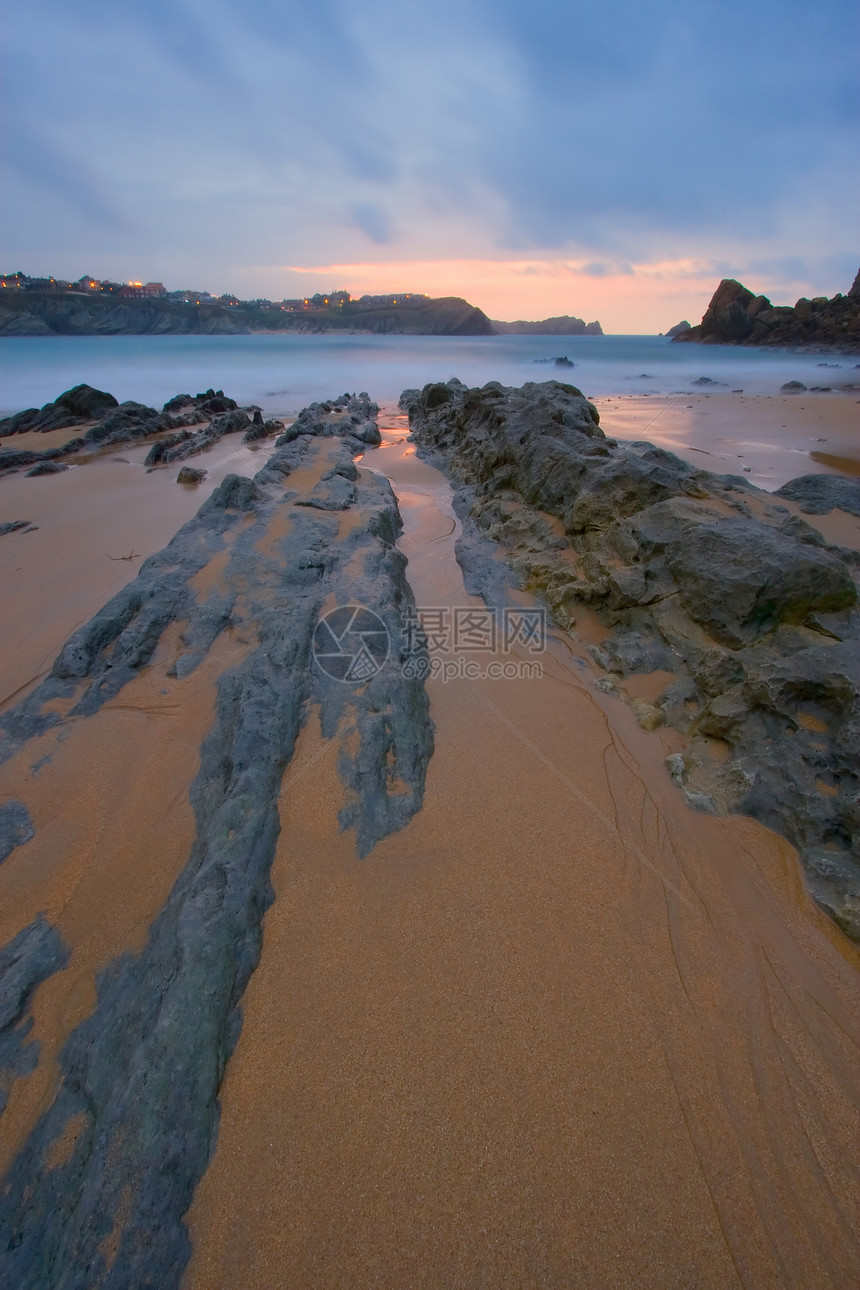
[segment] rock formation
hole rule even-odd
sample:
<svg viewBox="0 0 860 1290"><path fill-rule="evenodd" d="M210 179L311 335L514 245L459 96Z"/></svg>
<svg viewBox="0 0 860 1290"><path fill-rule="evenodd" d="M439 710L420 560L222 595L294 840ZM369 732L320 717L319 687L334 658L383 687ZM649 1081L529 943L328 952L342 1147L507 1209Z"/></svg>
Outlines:
<svg viewBox="0 0 860 1290"><path fill-rule="evenodd" d="M674 757L669 768L693 804L708 811L743 811L781 832L799 849L813 895L849 935L860 940L860 626L855 580L860 557L833 546L773 497L739 477L710 474L647 442L620 444L603 436L595 407L576 388L553 381L510 390L495 382L474 390L455 380L404 392L402 399L418 446L458 482L457 510L468 523L458 549L470 592L493 596L499 573L468 539L470 524L501 545L520 584L542 594L560 627L572 629L580 603L594 609L612 631L593 656L607 674L604 685L622 695L625 676L662 670L676 675L653 704L633 704L642 725L668 723L688 735L687 751ZM839 487L822 500L815 487L798 480L781 491L816 505L843 505ZM729 749L723 762L713 754L714 739Z"/></svg>
<svg viewBox="0 0 860 1290"><path fill-rule="evenodd" d="M803 346L823 350L854 352L860 350L860 273L846 296L800 298L793 307L772 305L767 297L754 294L734 279L724 279L715 292L700 325L675 335L673 340L725 344Z"/></svg>
<svg viewBox="0 0 860 1290"><path fill-rule="evenodd" d="M403 673L402 612L414 605L396 542L401 522L389 482L353 464L354 437L301 431L252 479L229 475L164 550L145 561L138 575L65 643L48 678L0 719L0 759L43 734L89 718L149 666L168 627L180 632L180 651L167 677L189 678L222 634L232 630L243 651L220 679L213 725L199 752L199 769L190 791L197 831L186 864L140 950L120 956L98 977L95 1010L72 1031L58 1057L58 1080L46 1108L14 1160L0 1193L0 1246L5 1284L26 1290L66 1287L178 1286L191 1249L183 1218L212 1151L221 1079L241 1028L240 999L260 956L263 915L272 898L269 875L279 829L278 803L282 782L312 702L318 706L324 737L342 734L339 769L345 795L340 824L354 831L360 856L420 809L433 738L425 689ZM22 1048L28 992L62 963L64 950L43 919L0 950L0 1064L13 1079L34 1057ZM382 622L391 644L387 658L359 687L333 680L316 665L311 647L323 610L359 602ZM206 594L192 580L211 565L214 571ZM9 821L20 846L26 832L20 812ZM351 510L353 522L342 526L342 510Z"/></svg>
<svg viewBox="0 0 860 1290"><path fill-rule="evenodd" d="M667 337L672 339L681 334L691 330L691 325L687 320L683 320L672 327L665 333Z"/></svg>
<svg viewBox="0 0 860 1290"><path fill-rule="evenodd" d="M146 460L146 465L168 464L192 456L210 446L225 434L245 429L245 442L253 430L255 438L280 432L283 428L280 422L263 423L259 407L240 409L233 399L211 389L196 395L180 394L169 400L160 411L133 401L120 404L112 395L86 386L77 386L40 410L30 409L0 422L0 435L6 437L28 432L87 426L86 430L57 448L42 450L32 449L0 448L0 474L29 466L28 475L50 474L67 468L67 459L90 456L123 443L144 439L168 431L178 431L154 444Z"/></svg>

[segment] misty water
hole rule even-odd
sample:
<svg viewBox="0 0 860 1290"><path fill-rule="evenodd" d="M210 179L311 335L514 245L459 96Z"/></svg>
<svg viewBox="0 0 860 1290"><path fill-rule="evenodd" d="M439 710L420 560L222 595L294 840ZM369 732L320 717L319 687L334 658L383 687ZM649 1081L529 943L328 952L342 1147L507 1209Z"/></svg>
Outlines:
<svg viewBox="0 0 860 1290"><path fill-rule="evenodd" d="M727 390L742 388L746 393L775 394L782 383L795 378L807 384L837 385L855 378L855 360L848 356L673 343L656 336L512 336L470 337L258 334L234 336L147 336L4 338L0 342L0 408L3 415L53 400L64 390L83 382L111 392L121 401L131 399L159 407L175 393L220 388L243 404L255 403L271 414L289 415L314 400L366 389L381 405L395 405L403 389L456 376L471 386L495 380L507 385L557 378L578 386L589 397L619 394L671 394L691 387L703 375ZM551 360L564 354L574 363L573 369L556 367Z"/></svg>

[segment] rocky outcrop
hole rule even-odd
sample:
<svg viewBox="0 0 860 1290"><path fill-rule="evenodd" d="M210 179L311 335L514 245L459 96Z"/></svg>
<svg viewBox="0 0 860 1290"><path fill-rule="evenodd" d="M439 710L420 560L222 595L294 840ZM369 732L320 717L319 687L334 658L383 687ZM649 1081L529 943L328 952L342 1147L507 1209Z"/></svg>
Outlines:
<svg viewBox="0 0 860 1290"><path fill-rule="evenodd" d="M134 401L118 403L112 395L80 385L39 410L32 409L16 415L0 425L14 425L5 434L87 425L87 429L57 448L43 450L0 448L0 474L30 466L29 475L51 474L65 469L68 459L91 456L105 449L172 431L178 432L157 441L147 458L146 465L169 464L205 450L225 434L253 428L261 410L254 406L242 409L220 390L208 390L197 395L179 394L168 401L160 411ZM71 410L75 408L88 408L89 415L79 415Z"/></svg>
<svg viewBox="0 0 860 1290"><path fill-rule="evenodd" d="M382 441L376 421L378 407L365 391L356 396L346 393L337 399L313 403L301 411L296 421L286 428L276 441L277 448L295 440L302 435L329 437L336 435L343 437L351 443L354 452L361 452L365 446L376 446Z"/></svg>
<svg viewBox="0 0 860 1290"><path fill-rule="evenodd" d="M733 279L724 279L715 292L700 325L675 335L674 341L696 341L704 343L799 346L848 352L860 351L860 292L856 291L857 279L847 296L800 298L793 307L773 306L767 297L755 294Z"/></svg>
<svg viewBox="0 0 860 1290"><path fill-rule="evenodd" d="M359 856L420 809L433 738L425 691L400 668L406 648L400 623L413 602L396 542L401 522L388 481L353 465L352 440L304 433L277 451L253 480L229 475L163 551L145 561L138 576L66 642L45 682L0 720L0 755L8 756L38 734L62 723L84 721L149 665L167 627L181 626L181 649L172 671L189 677L221 634L232 628L247 644L243 655L220 679L213 726L199 751L199 769L190 792L197 831L187 862L141 950L118 957L98 978L95 1011L71 1033L58 1058L59 1076L53 1098L20 1150L0 1190L0 1247L6 1284L29 1290L63 1287L178 1286L191 1249L182 1218L211 1155L218 1114L218 1090L241 1027L240 999L260 955L263 915L272 898L269 875L279 829L279 798L282 782L311 703L318 706L324 736L341 736L339 766L344 798L340 825L354 830ZM357 603L380 625L389 647L357 685L333 678L314 661L314 641L324 612ZM343 528L341 511L317 507L311 499L328 478L350 485L339 500L356 521ZM214 559L220 571L205 596L191 582Z"/></svg>
<svg viewBox="0 0 860 1290"><path fill-rule="evenodd" d="M509 390L494 382L475 390L455 381L403 392L416 443L459 483L458 512L504 548L510 567L523 586L542 594L560 627L574 630L578 605L588 604L612 631L593 657L608 674L603 685L623 696L626 675L661 670L676 674L654 704L630 703L645 728L666 722L688 735L688 750L669 767L691 801L703 810L747 812L783 833L799 849L813 894L850 936L860 940L860 617L857 607L857 555L832 546L773 497L738 477L714 476L649 443L619 444L603 435L595 407L574 387L552 381ZM468 589L491 597L500 591L481 562L466 576ZM457 556L467 566L475 550L465 527ZM715 738L725 742L729 754L722 762L712 753Z"/></svg>
<svg viewBox="0 0 860 1290"><path fill-rule="evenodd" d="M32 432L46 432L86 424L100 419L119 406L115 396L82 383L61 394L57 400L48 403L40 409L28 409L8 418L0 420L0 437L5 438L19 433Z"/></svg>
<svg viewBox="0 0 860 1290"><path fill-rule="evenodd" d="M681 334L691 330L691 325L688 320L683 320L672 327L665 333L667 337L672 339Z"/></svg>
<svg viewBox="0 0 860 1290"><path fill-rule="evenodd" d="M597 320L587 323L582 319L564 315L537 321L526 321L522 320L511 322L492 320L492 329L498 334L570 335L604 335L601 325Z"/></svg>

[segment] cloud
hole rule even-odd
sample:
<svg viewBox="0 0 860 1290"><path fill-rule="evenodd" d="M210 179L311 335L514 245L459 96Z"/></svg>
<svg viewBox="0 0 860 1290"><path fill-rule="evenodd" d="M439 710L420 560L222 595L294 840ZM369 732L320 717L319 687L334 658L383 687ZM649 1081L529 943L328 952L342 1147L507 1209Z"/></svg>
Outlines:
<svg viewBox="0 0 860 1290"><path fill-rule="evenodd" d="M378 203L368 202L360 202L350 205L349 214L352 221L370 240L379 245L387 245L393 240L392 225L389 213Z"/></svg>
<svg viewBox="0 0 860 1290"><path fill-rule="evenodd" d="M853 6L846 0L764 0L692 6L688 0L540 0L436 0L432 8L385 0L247 0L240 11L232 0L41 1L11 8L5 22L4 70L18 77L7 96L6 163L19 178L6 192L6 251L14 260L40 246L43 265L63 274L63 256L86 252L86 270L104 273L97 256L114 257L117 276L138 276L135 257L146 253L153 278L189 277L236 290L255 264L360 262L371 248L397 262L511 260L522 265L508 280L546 277L550 262L559 292L566 277L608 284L662 263L705 265L813 291L844 289L857 205Z"/></svg>

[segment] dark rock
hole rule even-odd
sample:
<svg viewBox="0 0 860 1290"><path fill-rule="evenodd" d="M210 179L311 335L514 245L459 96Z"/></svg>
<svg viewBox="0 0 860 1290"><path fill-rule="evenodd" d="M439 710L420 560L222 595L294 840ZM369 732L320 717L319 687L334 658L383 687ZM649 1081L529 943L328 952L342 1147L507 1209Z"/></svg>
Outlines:
<svg viewBox="0 0 860 1290"><path fill-rule="evenodd" d="M86 384L81 384L61 394L55 404L65 407L76 416L86 420L99 420L119 405L117 399L110 393L96 389Z"/></svg>
<svg viewBox="0 0 860 1290"><path fill-rule="evenodd" d="M61 473L69 469L68 465L54 461L44 461L39 463L30 470L26 472L26 477L35 477L52 474Z"/></svg>
<svg viewBox="0 0 860 1290"><path fill-rule="evenodd" d="M202 469L197 469L187 466L180 467L177 477L177 482L181 484L197 484L206 478L207 471Z"/></svg>
<svg viewBox="0 0 860 1290"><path fill-rule="evenodd" d="M711 386L715 387L723 385L724 383L715 380L706 376L703 376L690 382L691 385L698 386Z"/></svg>
<svg viewBox="0 0 860 1290"><path fill-rule="evenodd" d="M798 300L794 307L773 306L767 297L754 295L735 280L727 279L720 283L700 324L673 337L674 342L697 341L707 343L729 343L755 345L785 345L810 347L820 350L853 352L860 348L860 297L853 289L845 296L838 294L830 300L824 297Z"/></svg>
<svg viewBox="0 0 860 1290"><path fill-rule="evenodd" d="M0 536L30 527L30 521L13 521L0 524Z"/></svg>
<svg viewBox="0 0 860 1290"><path fill-rule="evenodd" d="M800 476L776 490L776 495L799 503L802 511L808 514L825 514L836 508L860 517L860 478L818 474Z"/></svg>
<svg viewBox="0 0 860 1290"><path fill-rule="evenodd" d="M673 773L694 806L711 811L745 811L779 830L798 847L815 897L849 934L860 940L860 722L857 696L845 676L851 658L859 660L860 620L853 572L858 567L857 554L828 545L818 532L780 507L767 504L754 512L746 498L770 499L740 476L713 476L645 442L617 443L602 436L594 409L575 388L554 382L508 390L493 382L476 391L455 380L401 396L418 450L462 486L454 497L464 529L456 548L470 593L494 597L505 594L486 554L488 538L501 545L520 585L542 595L559 626L569 630L582 602L599 614L611 633L592 654L601 666L616 674L667 669L679 676L655 704L638 704L635 716L649 730L663 719L691 737L690 751L673 759ZM779 490L785 496L857 505L858 481L816 475ZM802 701L828 713L828 735L819 748L797 714ZM726 762L715 760L708 740L717 737L730 745ZM827 659L840 664L827 681ZM820 782L838 790L823 795Z"/></svg>
<svg viewBox="0 0 860 1290"><path fill-rule="evenodd" d="M64 466L63 462L40 462L32 470L26 472L27 478L28 479L35 475L62 475L62 472L68 470L68 466Z"/></svg>
<svg viewBox="0 0 860 1290"><path fill-rule="evenodd" d="M382 442L376 420L379 409L364 391L357 395L344 394L340 398L322 403L314 403L302 410L295 422L284 430L275 443L276 448L280 448L304 435L315 436L327 436L338 435L352 441L355 452L361 451L363 445L375 446Z"/></svg>
<svg viewBox="0 0 860 1290"><path fill-rule="evenodd" d="M33 1026L30 1004L33 992L38 985L65 966L69 956L56 929L49 924L42 913L19 933L0 950L0 1115L5 1110L9 1091L14 1080L30 1073L35 1068L40 1047L37 1041L25 1042Z"/></svg>
<svg viewBox="0 0 860 1290"><path fill-rule="evenodd" d="M117 400L110 394L82 383L63 393L53 402L47 404L41 409L29 409L0 422L0 435L11 435L31 431L46 431L71 427L101 418L117 405Z"/></svg>
<svg viewBox="0 0 860 1290"><path fill-rule="evenodd" d="M669 329L665 334L670 339L687 331L691 330L691 324L686 320L682 320Z"/></svg>
<svg viewBox="0 0 860 1290"><path fill-rule="evenodd" d="M805 384L796 380L792 380L780 386L780 392L797 392L806 390L807 388Z"/></svg>
<svg viewBox="0 0 860 1290"><path fill-rule="evenodd" d="M14 799L6 802L0 807L0 864L16 849L34 837L34 828L28 811L23 803Z"/></svg>
<svg viewBox="0 0 860 1290"><path fill-rule="evenodd" d="M752 521L728 519L689 527L680 540L668 545L665 560L679 587L681 600L691 618L702 625L719 643L738 649L771 631L782 622L804 622L813 611L828 612L853 607L858 593L845 563L796 539Z"/></svg>

